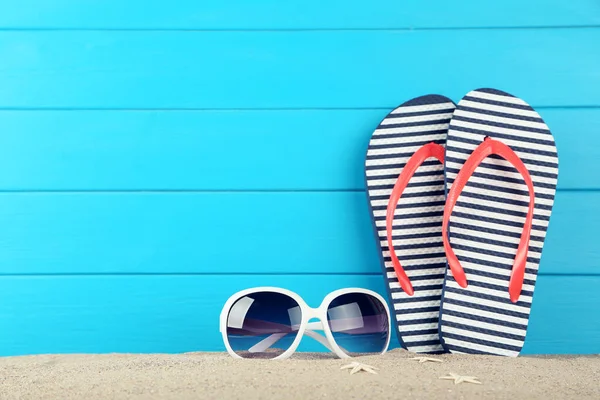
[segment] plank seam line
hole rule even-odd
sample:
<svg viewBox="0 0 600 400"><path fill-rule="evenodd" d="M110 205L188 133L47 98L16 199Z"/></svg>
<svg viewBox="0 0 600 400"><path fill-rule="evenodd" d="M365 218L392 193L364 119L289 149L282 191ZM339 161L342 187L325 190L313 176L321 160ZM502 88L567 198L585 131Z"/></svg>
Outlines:
<svg viewBox="0 0 600 400"><path fill-rule="evenodd" d="M388 111L398 106L396 104L391 106L361 107L258 107L224 108L194 107L150 108L136 108L100 107L0 107L0 111L42 112L55 111L71 111L75 112L86 111L142 112L154 112L158 111L165 112L184 112L188 111L215 112L242 112L265 111L348 111L367 110ZM600 105L542 105L538 106L532 105L536 109L600 109Z"/></svg>
<svg viewBox="0 0 600 400"><path fill-rule="evenodd" d="M484 30L534 30L593 29L600 28L600 25L594 24L583 24L579 25L540 25L502 26L440 27L416 27L411 26L395 27L367 28L362 28L358 27L354 28L125 28L91 27L29 27L0 27L0 32L85 32L259 32L263 32L267 33L276 32L392 32L405 31L409 32L416 31L470 31L475 30L479 31Z"/></svg>
<svg viewBox="0 0 600 400"><path fill-rule="evenodd" d="M246 193L250 194L287 193L364 193L367 191L361 188L339 189L291 189L286 189L113 189L85 189L81 190L59 189L36 190L22 189L0 189L0 194L14 194L16 195L20 194L24 195L31 194L204 194L225 194ZM593 193L600 192L600 188L566 188L562 189L558 188L557 192L573 193L582 192L588 192Z"/></svg>
<svg viewBox="0 0 600 400"><path fill-rule="evenodd" d="M118 273L114 272L100 273L33 273L29 274L23 273L0 273L0 278L5 277L18 277L23 278L46 277L132 277L155 276L215 276L383 276L380 271L377 272L308 272L304 273L300 272L258 272L254 273L250 272L228 273L205 272L191 273L158 273ZM540 272L538 276L558 277L562 278L569 277L600 277L600 273L596 274L592 273L546 273Z"/></svg>
<svg viewBox="0 0 600 400"><path fill-rule="evenodd" d="M95 273L89 273L33 273L29 274L25 273L0 273L0 277L21 277L25 278L30 277L84 277L88 276L93 277L100 277L104 276L121 277L150 276L229 276L233 275L246 276L380 276L381 272L293 272L250 272L228 273L206 272L184 273L171 272L167 273L156 272L122 273L115 272Z"/></svg>

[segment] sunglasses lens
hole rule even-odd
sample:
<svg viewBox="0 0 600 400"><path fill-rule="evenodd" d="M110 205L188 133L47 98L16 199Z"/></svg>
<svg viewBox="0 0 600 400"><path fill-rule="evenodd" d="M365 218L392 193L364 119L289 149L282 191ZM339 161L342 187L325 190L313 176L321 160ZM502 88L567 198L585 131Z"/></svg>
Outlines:
<svg viewBox="0 0 600 400"><path fill-rule="evenodd" d="M327 314L329 327L338 346L347 354L353 356L383 352L388 342L389 332L389 325L388 316L384 304L374 296L363 293L348 293L335 298L328 307Z"/></svg>
<svg viewBox="0 0 600 400"><path fill-rule="evenodd" d="M237 300L230 309L227 321L227 335L230 347L238 355L244 358L263 358L270 359L280 355L290 348L298 333L302 318L300 306L295 300L284 294L273 292L257 292L245 296Z"/></svg>

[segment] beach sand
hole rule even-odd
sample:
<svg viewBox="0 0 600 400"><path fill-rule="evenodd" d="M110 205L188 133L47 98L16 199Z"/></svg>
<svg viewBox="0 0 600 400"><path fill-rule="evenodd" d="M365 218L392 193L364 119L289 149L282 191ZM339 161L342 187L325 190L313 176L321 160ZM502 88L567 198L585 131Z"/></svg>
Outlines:
<svg viewBox="0 0 600 400"><path fill-rule="evenodd" d="M327 354L297 353L291 359L280 361L258 360L236 360L223 353L70 355L44 355L0 358L0 399L217 399L221 400L238 399L515 399L600 399L600 356L523 356L516 359L484 356L452 355L435 356L444 363L420 363L410 359L414 354L396 348L382 356L373 356L342 360ZM339 367L357 361L379 368L377 376L362 371L353 375ZM438 379L448 373L475 376L481 381L481 385L466 383L456 385L451 381Z"/></svg>

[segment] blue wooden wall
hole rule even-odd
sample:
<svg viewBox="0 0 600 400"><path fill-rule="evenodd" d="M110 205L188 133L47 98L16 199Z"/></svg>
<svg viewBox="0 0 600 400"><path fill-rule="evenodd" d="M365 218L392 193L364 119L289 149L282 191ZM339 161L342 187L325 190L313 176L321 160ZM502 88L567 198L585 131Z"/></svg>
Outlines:
<svg viewBox="0 0 600 400"><path fill-rule="evenodd" d="M559 190L542 261L525 353L600 353L600 178L598 134L600 130L600 4L597 0L506 0L497 2L429 0L229 0L0 0L0 349L0 355L70 352L175 352L223 349L218 329L218 314L225 299L237 290L256 285L277 285L296 290L315 306L328 291L349 285L384 290L364 192L362 164L369 136L380 119L394 106L417 95L440 93L457 101L471 88L494 87L520 96L537 108L555 134L560 156Z"/></svg>

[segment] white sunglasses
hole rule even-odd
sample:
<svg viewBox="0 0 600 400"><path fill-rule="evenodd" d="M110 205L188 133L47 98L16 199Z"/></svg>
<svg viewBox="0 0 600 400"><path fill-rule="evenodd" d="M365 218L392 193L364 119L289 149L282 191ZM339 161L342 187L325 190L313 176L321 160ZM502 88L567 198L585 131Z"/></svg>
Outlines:
<svg viewBox="0 0 600 400"><path fill-rule="evenodd" d="M299 295L291 291L275 287L258 287L241 291L231 296L225 304L220 316L220 330L228 353L235 358L252 358L285 359L291 356L296 350L303 336L306 335L316 340L342 359L358 355L386 353L389 345L391 332L390 314L388 306L382 296L375 292L360 288L350 288L337 290L327 295L318 308L310 308ZM308 322L315 318L321 321ZM322 331L324 335L316 331Z"/></svg>

